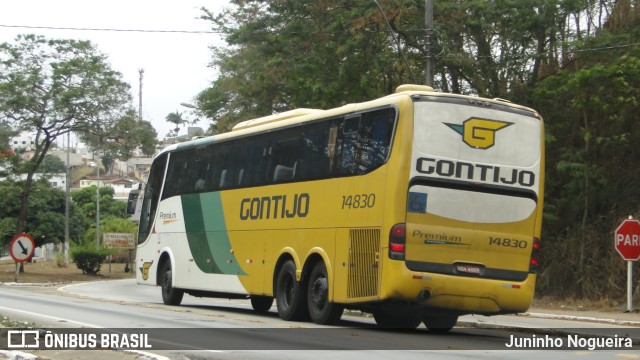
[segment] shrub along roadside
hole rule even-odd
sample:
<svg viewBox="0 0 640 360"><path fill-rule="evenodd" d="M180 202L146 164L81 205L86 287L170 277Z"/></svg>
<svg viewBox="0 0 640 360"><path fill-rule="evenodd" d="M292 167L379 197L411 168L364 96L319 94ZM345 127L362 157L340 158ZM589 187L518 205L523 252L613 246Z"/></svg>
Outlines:
<svg viewBox="0 0 640 360"><path fill-rule="evenodd" d="M82 246L82 247L71 248L71 254L72 260L81 271L85 274L95 275L99 273L102 265L108 255L111 255L112 250L104 248L96 248L92 246Z"/></svg>

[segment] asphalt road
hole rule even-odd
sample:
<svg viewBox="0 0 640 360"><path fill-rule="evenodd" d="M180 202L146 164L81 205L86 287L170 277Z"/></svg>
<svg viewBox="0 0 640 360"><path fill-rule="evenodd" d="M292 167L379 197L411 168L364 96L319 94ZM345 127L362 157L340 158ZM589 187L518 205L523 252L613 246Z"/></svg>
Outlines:
<svg viewBox="0 0 640 360"><path fill-rule="evenodd" d="M106 331L139 331L148 334L154 351L170 358L209 359L245 358L250 359L294 359L302 356L306 359L327 359L327 350L331 350L331 357L355 359L424 359L425 354L437 352L437 358L456 359L513 358L513 352L506 347L512 336L533 336L525 332L512 329L484 329L457 327L447 334L431 333L424 327L409 331L376 330L373 320L368 317L345 315L336 327L319 326L312 323L285 322L278 317L274 306L268 314L255 314L247 300L205 299L185 296L182 306L174 307L162 304L159 287L137 286L132 279L54 287L0 286L0 314L35 323L45 328L102 328ZM590 357L593 352L565 350L545 353L545 358ZM618 358L619 351L597 351L598 358ZM524 359L540 356L538 351L514 350Z"/></svg>

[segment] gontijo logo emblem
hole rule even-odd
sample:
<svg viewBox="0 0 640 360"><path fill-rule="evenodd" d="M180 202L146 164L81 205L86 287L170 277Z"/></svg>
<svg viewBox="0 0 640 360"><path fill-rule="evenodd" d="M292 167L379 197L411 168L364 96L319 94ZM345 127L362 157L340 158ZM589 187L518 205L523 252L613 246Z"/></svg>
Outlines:
<svg viewBox="0 0 640 360"><path fill-rule="evenodd" d="M462 135L464 143L473 148L480 149L487 149L491 147L495 144L495 132L513 124L509 122L476 118L470 118L465 120L462 125L457 124L443 123L458 133Z"/></svg>

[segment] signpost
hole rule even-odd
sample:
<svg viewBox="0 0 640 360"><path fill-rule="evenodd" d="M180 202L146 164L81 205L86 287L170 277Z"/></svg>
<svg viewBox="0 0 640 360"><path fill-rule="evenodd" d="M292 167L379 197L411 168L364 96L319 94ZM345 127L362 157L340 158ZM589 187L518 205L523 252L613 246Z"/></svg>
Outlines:
<svg viewBox="0 0 640 360"><path fill-rule="evenodd" d="M18 276L20 267L19 264L27 261L33 256L35 248L35 243L32 237L27 234L23 233L15 236L11 241L9 250L11 256L14 260L16 264L16 269L15 282L19 281L18 280Z"/></svg>
<svg viewBox="0 0 640 360"><path fill-rule="evenodd" d="M129 263L132 263L132 252L135 247L134 235L130 233L103 233L103 243L104 247L110 248L127 249L129 250L129 261L126 265L125 272L128 272L129 268ZM111 274L111 255L109 258L109 271Z"/></svg>
<svg viewBox="0 0 640 360"><path fill-rule="evenodd" d="M632 276L633 262L640 260L640 221L629 216L629 218L623 221L618 227L615 232L614 241L616 249L627 263L627 312L633 311L632 293L633 291Z"/></svg>

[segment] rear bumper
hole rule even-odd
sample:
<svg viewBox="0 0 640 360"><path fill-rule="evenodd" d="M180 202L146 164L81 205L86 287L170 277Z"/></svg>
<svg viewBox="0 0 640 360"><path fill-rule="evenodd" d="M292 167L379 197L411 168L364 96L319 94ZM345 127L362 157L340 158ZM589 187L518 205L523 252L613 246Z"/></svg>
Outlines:
<svg viewBox="0 0 640 360"><path fill-rule="evenodd" d="M402 275L391 279L383 279L382 289L387 291L381 292L381 300L402 300L414 302L421 307L447 309L462 313L493 314L516 313L528 311L533 299L535 289L536 275L531 273L522 281L497 280L478 277L449 275L421 272L414 272L407 269L401 261L389 266L397 266L402 268Z"/></svg>

